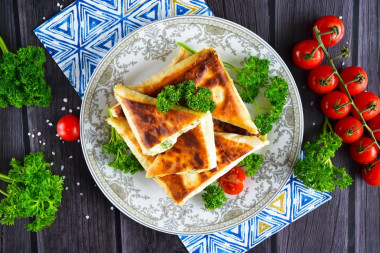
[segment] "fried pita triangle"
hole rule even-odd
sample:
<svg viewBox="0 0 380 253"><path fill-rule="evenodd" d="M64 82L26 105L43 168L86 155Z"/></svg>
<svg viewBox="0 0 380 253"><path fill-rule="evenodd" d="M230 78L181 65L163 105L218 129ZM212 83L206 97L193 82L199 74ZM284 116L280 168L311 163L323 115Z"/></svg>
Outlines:
<svg viewBox="0 0 380 253"><path fill-rule="evenodd" d="M249 113L238 93L228 73L225 69L219 55L211 48L205 49L183 60L172 66L167 68L143 82L131 88L141 93L154 97L167 85L175 85L185 81L193 80L197 86L209 88L213 93L212 97L216 105L216 108L212 115L215 118L247 130L249 133L258 134L257 128L253 122Z"/></svg>
<svg viewBox="0 0 380 253"><path fill-rule="evenodd" d="M216 167L216 152L214 139L212 118L209 112L208 116L201 119L200 123L194 128L183 134L179 137L173 147L158 155L152 165L147 171L146 175L148 178L153 177L160 177L171 174L196 173L212 169Z"/></svg>
<svg viewBox="0 0 380 253"><path fill-rule="evenodd" d="M170 148L174 145L180 135L196 127L201 119L208 115L205 113L197 112L181 106L174 106L166 113L160 113L156 107L157 99L142 94L118 84L114 90L116 99L121 105L125 116L137 140L141 147L143 153L149 155L154 155L161 153Z"/></svg>

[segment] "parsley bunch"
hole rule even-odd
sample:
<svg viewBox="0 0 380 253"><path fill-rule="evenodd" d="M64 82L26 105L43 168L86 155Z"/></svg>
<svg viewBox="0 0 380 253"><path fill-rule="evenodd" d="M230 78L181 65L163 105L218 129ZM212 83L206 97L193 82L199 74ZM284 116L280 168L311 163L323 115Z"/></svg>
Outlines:
<svg viewBox="0 0 380 253"><path fill-rule="evenodd" d="M342 144L342 139L334 133L327 117L325 117L325 121L323 129L323 132L315 142L308 142L303 146L303 150L306 154L305 158L297 161L294 167L294 172L298 179L299 179L308 187L312 187L316 190L324 192L324 191L333 192L337 186L341 189L345 188L352 184L353 181L351 177L346 173L345 168L339 168L334 166L331 160L335 155L336 152ZM331 130L327 133L327 126Z"/></svg>
<svg viewBox="0 0 380 253"><path fill-rule="evenodd" d="M102 149L106 151L106 153L112 155L116 157L113 162L108 163L109 166L119 170L125 173L131 173L132 175L140 171L145 171L135 156L131 153L128 154L129 150L128 146L125 142L116 131L115 128L111 127L111 135L110 139L108 143L103 145ZM110 114L111 118L112 116L111 112Z"/></svg>
<svg viewBox="0 0 380 253"><path fill-rule="evenodd" d="M34 220L25 226L30 231L38 231L51 225L56 217L55 215L61 203L63 186L63 181L62 177L53 174L47 168L51 165L44 160L43 152L31 153L24 158L24 164L13 158L10 164L13 168L8 173L8 175L0 174L0 179L8 183L6 191L0 190L1 193L7 197L0 201L0 224L14 225L15 219L26 218L34 218Z"/></svg>
<svg viewBox="0 0 380 253"><path fill-rule="evenodd" d="M247 169L245 173L247 177L251 177L255 174L262 164L264 159L263 160L263 156L259 154L251 154L243 159L239 164L239 166L245 166Z"/></svg>
<svg viewBox="0 0 380 253"><path fill-rule="evenodd" d="M216 107L214 102L211 97L212 93L210 90L204 87L196 87L194 81L188 81L175 85L168 85L158 94L157 99L157 108L161 113L165 113L169 111L174 105L179 104L181 105L186 104L190 108L194 110L204 112L204 113L208 111L213 112Z"/></svg>
<svg viewBox="0 0 380 253"><path fill-rule="evenodd" d="M46 107L50 105L52 100L51 93L51 87L47 86L44 77L44 70L43 65L46 60L44 52L42 48L33 46L29 46L25 48L20 48L16 54L10 53L1 37L0 38L0 47L3 53L3 54L0 58L0 75L1 79L0 84L0 108L5 108L11 105L18 107L34 105L42 107Z"/></svg>
<svg viewBox="0 0 380 253"><path fill-rule="evenodd" d="M205 208L208 209L213 210L217 208L220 208L227 199L225 195L225 193L223 189L217 185L217 181L214 182L214 183L208 186L204 189L204 193L202 194L202 198L205 202Z"/></svg>

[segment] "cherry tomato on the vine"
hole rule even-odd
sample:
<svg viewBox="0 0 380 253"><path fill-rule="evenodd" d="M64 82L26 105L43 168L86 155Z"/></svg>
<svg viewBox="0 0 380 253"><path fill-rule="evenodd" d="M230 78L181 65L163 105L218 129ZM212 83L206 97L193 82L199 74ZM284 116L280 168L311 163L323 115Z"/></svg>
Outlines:
<svg viewBox="0 0 380 253"><path fill-rule="evenodd" d="M338 79L336 75L334 74L333 73L333 68L329 65L320 65L310 71L308 75L308 84L311 90L319 94L324 94L329 92L335 89L338 83Z"/></svg>
<svg viewBox="0 0 380 253"><path fill-rule="evenodd" d="M323 96L321 103L321 109L324 114L330 118L335 119L339 119L345 117L350 112L351 106L348 96L344 93L339 91L333 91Z"/></svg>
<svg viewBox="0 0 380 253"><path fill-rule="evenodd" d="M340 75L344 82L345 83L351 82L353 80L357 79L357 81L347 84L347 88L349 92L352 96L359 94L365 90L367 86L368 82L368 77L366 73L362 68L356 66L352 66L343 70L340 74ZM345 92L344 88L340 82L339 84L339 89Z"/></svg>
<svg viewBox="0 0 380 253"><path fill-rule="evenodd" d="M321 35L321 38L323 43L326 47L333 46L340 42L344 35L344 27L343 23L338 17L330 15L327 15L322 17L318 19L314 26L318 26L317 27L320 33L331 32L329 31L334 31L334 33L327 34L323 35ZM316 39L314 32L313 34L314 38Z"/></svg>
<svg viewBox="0 0 380 253"><path fill-rule="evenodd" d="M235 167L231 169L228 173L219 178L219 184L222 189L228 194L232 195L236 195L240 193L244 189L245 179L245 173L243 169L241 167L235 166Z"/></svg>
<svg viewBox="0 0 380 253"><path fill-rule="evenodd" d="M292 57L293 61L299 68L304 69L311 69L319 65L320 65L323 60L324 56L324 54L321 48L319 48L312 54L311 54L313 50L317 48L319 43L314 40L305 40L300 42L294 47L294 48L292 52Z"/></svg>
<svg viewBox="0 0 380 253"><path fill-rule="evenodd" d="M57 130L58 134L63 140L68 141L74 141L80 138L79 118L75 116L70 114L69 115L63 116L59 121L57 125Z"/></svg>
<svg viewBox="0 0 380 253"><path fill-rule="evenodd" d="M362 92L353 99L354 102L359 111L361 111L362 117L363 117L365 121L373 119L375 116L379 114L380 110L380 101L378 96L373 93L369 92ZM357 118L360 119L359 115L353 107L351 110L352 115Z"/></svg>
<svg viewBox="0 0 380 253"><path fill-rule="evenodd" d="M376 145L377 144L374 144L372 139L367 137L361 137L361 138L352 144L351 144L349 152L352 159L358 163L363 164L369 163L375 160L376 157L378 156L379 150Z"/></svg>
<svg viewBox="0 0 380 253"><path fill-rule="evenodd" d="M368 122L368 126L370 127L372 131L377 131L373 133L376 139L376 140L380 140L380 114L378 114L378 115Z"/></svg>
<svg viewBox="0 0 380 253"><path fill-rule="evenodd" d="M363 124L357 119L351 116L348 116L344 118L339 120L335 125L334 130L337 135L341 137L344 143L352 143L356 141L362 136L364 131Z"/></svg>
<svg viewBox="0 0 380 253"><path fill-rule="evenodd" d="M373 186L380 186L380 162L378 159L370 164L367 164L362 167L362 176L366 183Z"/></svg>

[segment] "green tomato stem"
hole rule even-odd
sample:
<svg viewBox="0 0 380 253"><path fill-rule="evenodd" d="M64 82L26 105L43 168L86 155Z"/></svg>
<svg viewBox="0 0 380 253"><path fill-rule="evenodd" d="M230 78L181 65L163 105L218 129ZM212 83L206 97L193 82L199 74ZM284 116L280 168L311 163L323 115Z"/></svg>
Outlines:
<svg viewBox="0 0 380 253"><path fill-rule="evenodd" d="M9 51L4 41L0 35L0 47L3 53L4 54L9 52Z"/></svg>
<svg viewBox="0 0 380 253"><path fill-rule="evenodd" d="M323 134L326 134L328 131L327 132L328 128L330 132L333 132L333 129L331 123L330 123L328 118L325 114L324 118L325 118L323 126Z"/></svg>
<svg viewBox="0 0 380 253"><path fill-rule="evenodd" d="M336 68L332 58L328 52L322 41L321 36L319 32L317 27L315 26L313 29L316 38L330 65L333 69L344 89L347 96L348 96L352 106L354 109L358 114L363 125L368 131L370 136L378 148L380 149L380 146L376 139L372 130L368 125L364 119L361 112L357 107L353 101L352 97L349 92L343 80L339 74L337 69Z"/></svg>

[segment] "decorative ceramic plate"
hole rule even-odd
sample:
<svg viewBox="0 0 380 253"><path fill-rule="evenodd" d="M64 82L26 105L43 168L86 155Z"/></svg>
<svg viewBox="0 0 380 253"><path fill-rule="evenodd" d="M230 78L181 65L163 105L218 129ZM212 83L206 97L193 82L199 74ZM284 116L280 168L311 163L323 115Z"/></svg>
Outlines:
<svg viewBox="0 0 380 253"><path fill-rule="evenodd" d="M133 32L118 43L104 58L93 73L83 100L80 119L82 148L90 171L96 182L105 195L118 209L131 218L146 226L163 232L177 234L199 234L210 233L228 229L239 224L260 212L280 192L292 173L292 167L299 154L303 132L303 117L300 99L295 83L287 67L278 54L260 37L243 27L229 21L213 17L188 16L171 18L152 23ZM289 96L281 117L268 136L270 144L260 151L264 156L264 163L255 176L247 179L245 189L239 195L229 196L223 207L212 211L205 209L201 194L196 195L181 207L175 204L152 179L146 179L144 172L133 175L125 174L108 166L111 159L100 147L109 140L110 130L104 119L108 116L107 108L113 106L116 102L113 95L113 86L120 82L130 85L135 85L163 69L175 56L180 51L177 42L182 42L197 50L212 47L219 53L222 59L236 66L242 66L244 59L251 55L270 59L270 76L281 76L289 83ZM248 106L250 112L254 114L252 107Z"/></svg>

